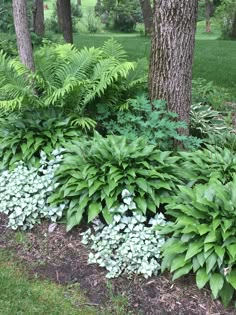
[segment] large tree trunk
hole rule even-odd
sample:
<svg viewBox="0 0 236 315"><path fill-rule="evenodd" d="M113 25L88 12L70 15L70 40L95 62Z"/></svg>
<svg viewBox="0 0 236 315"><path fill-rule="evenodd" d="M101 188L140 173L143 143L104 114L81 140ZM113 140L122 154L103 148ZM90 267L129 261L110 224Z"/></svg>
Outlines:
<svg viewBox="0 0 236 315"><path fill-rule="evenodd" d="M33 15L33 29L34 31L37 35L42 36L44 35L45 28L44 27L44 11L43 0L34 0Z"/></svg>
<svg viewBox="0 0 236 315"><path fill-rule="evenodd" d="M191 100L191 91L192 67L194 50L197 15L198 0L154 0L154 17L153 22L154 28L152 42L150 67L149 78L149 91L151 100L158 99L162 99L166 100L168 110L177 113L180 120L184 121L189 125L189 120ZM180 131L188 135L188 129Z"/></svg>
<svg viewBox="0 0 236 315"><path fill-rule="evenodd" d="M57 0L57 10L59 27L60 27L63 33L63 36L66 42L71 43L73 43L72 23L71 12L71 5L70 0Z"/></svg>
<svg viewBox="0 0 236 315"><path fill-rule="evenodd" d="M151 4L150 0L140 0L140 3L142 11L144 21L145 31L145 35L148 35L152 33L153 25L153 17Z"/></svg>
<svg viewBox="0 0 236 315"><path fill-rule="evenodd" d="M34 71L34 64L32 46L29 29L27 15L27 4L26 0L13 0L13 11L14 23L17 41L18 51L21 62L27 66L30 70Z"/></svg>

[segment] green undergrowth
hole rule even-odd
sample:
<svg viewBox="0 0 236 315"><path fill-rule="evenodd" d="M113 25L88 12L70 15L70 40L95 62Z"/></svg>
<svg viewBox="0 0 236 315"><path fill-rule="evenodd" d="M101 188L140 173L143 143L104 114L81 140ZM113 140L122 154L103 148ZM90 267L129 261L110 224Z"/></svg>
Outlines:
<svg viewBox="0 0 236 315"><path fill-rule="evenodd" d="M53 315L106 315L113 314L122 315L127 314L127 300L119 296L115 296L109 292L112 292L111 286L107 287L111 302L110 306L104 309L100 309L96 306L90 306L87 300L80 289L79 284L75 284L67 286L58 285L49 281L44 281L36 279L30 279L27 275L26 267L19 263L12 254L4 250L0 250L0 315L46 315L44 314Z"/></svg>

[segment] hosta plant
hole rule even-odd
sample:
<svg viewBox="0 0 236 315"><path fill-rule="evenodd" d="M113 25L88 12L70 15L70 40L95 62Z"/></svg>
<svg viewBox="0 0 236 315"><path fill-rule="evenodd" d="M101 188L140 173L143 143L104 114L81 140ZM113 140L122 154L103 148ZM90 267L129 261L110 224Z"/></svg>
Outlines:
<svg viewBox="0 0 236 315"><path fill-rule="evenodd" d="M14 167L14 163L18 161L23 161L28 164L39 165L40 153L42 149L49 157L53 150L66 146L65 144L81 137L81 132L78 127L71 125L69 118L59 109L45 109L43 110L36 110L26 111L17 114L13 113L8 116L0 119L0 169L6 169Z"/></svg>
<svg viewBox="0 0 236 315"><path fill-rule="evenodd" d="M43 218L49 219L54 222L62 216L63 210L66 204L62 203L56 207L50 207L47 201L48 196L53 192L57 185L54 179L54 173L62 158L61 151L58 150L53 152L51 160L47 160L46 154L41 151L40 167L39 169L32 167L28 167L21 161L18 163L13 171L3 171L0 175L0 211L8 216L9 219L8 226L13 229L21 228L23 230L32 228L36 224Z"/></svg>
<svg viewBox="0 0 236 315"><path fill-rule="evenodd" d="M212 175L223 183L226 183L232 180L234 175L236 171L236 156L233 152L226 148L222 148L208 145L205 149L192 152L180 152L179 154L182 158L179 164L179 172L177 172L178 176L184 177L186 181L190 186L196 183L207 183Z"/></svg>
<svg viewBox="0 0 236 315"><path fill-rule="evenodd" d="M109 209L118 205L120 196L124 186L131 192L135 192L134 200L140 210L144 214L148 211L156 213L161 203L166 201L166 199L176 188L178 181L175 175L175 163L179 158L171 156L171 152L161 152L141 138L131 142L126 137L116 136L110 136L104 138L96 132L92 140L79 142L69 147L64 159L63 163L57 171L57 180L60 184L57 190L50 198L52 204L60 202L65 199L69 200L70 204L67 212L67 230L71 229L75 225L79 224L83 217L90 222L99 214L101 213L107 222L111 222L111 217Z"/></svg>
<svg viewBox="0 0 236 315"><path fill-rule="evenodd" d="M83 243L90 245L92 251L89 255L89 263L96 263L100 266L106 268L108 272L106 276L110 278L118 277L121 273L128 274L142 274L146 278L157 274L160 269L160 247L164 244L165 240L158 232L153 229L153 225L165 226L166 222L162 213L157 214L149 221L136 206L133 200L134 196L126 189L122 191L122 202L118 207L110 209L113 216L113 222L107 226L96 220L95 233L90 229L83 233Z"/></svg>
<svg viewBox="0 0 236 315"><path fill-rule="evenodd" d="M193 188L181 186L179 195L173 198L171 204L167 206L167 214L173 218L174 222L168 224L162 231L164 234L168 235L169 239L163 247L163 255L162 270L169 269L173 275L174 280L193 271L196 275L196 281L197 285L200 289L209 284L213 297L216 298L220 297L225 305L228 305L236 288L236 218L235 214L236 210L236 175L234 175L233 180L225 185L213 177L208 184L202 185L197 185Z"/></svg>
<svg viewBox="0 0 236 315"><path fill-rule="evenodd" d="M221 113L217 111L212 109L209 105L205 105L201 103L199 103L191 106L190 118L190 130L191 134L202 137L208 137L209 134L216 134L216 133L220 134L225 131L230 130L230 127L229 127Z"/></svg>

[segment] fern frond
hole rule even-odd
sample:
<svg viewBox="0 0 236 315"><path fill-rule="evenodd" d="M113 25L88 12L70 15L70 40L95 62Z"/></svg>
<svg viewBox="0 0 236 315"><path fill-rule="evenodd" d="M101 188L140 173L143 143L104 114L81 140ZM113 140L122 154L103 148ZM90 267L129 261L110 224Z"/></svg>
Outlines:
<svg viewBox="0 0 236 315"><path fill-rule="evenodd" d="M131 70L127 76L125 81L125 85L130 88L133 87L138 84L142 84L147 83L148 79L148 63L146 58L142 58L144 59L139 59L135 64L135 65L134 69Z"/></svg>
<svg viewBox="0 0 236 315"><path fill-rule="evenodd" d="M96 125L96 121L95 121L92 119L88 117L78 117L76 118L71 120L71 124L74 125L78 126L84 130L86 131L86 130L90 131L88 130L94 129Z"/></svg>
<svg viewBox="0 0 236 315"><path fill-rule="evenodd" d="M127 55L123 48L123 46L116 41L112 38L112 39L107 40L104 44L102 48L103 54L105 58L110 58L112 57L119 61L123 61L127 59Z"/></svg>

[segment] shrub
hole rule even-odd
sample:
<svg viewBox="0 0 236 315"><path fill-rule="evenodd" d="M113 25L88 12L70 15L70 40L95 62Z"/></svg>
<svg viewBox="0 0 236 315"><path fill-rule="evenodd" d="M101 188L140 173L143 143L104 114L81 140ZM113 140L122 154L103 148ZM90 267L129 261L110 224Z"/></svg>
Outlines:
<svg viewBox="0 0 236 315"><path fill-rule="evenodd" d="M89 33L96 33L100 31L102 27L100 20L100 18L96 16L96 15L93 9L89 10L88 10L86 18L86 23L87 29Z"/></svg>
<svg viewBox="0 0 236 315"><path fill-rule="evenodd" d="M47 218L54 222L61 217L65 204L62 204L57 207L50 207L47 202L47 197L52 193L56 186L54 179L54 172L62 158L60 154L61 150L53 151L52 158L49 162L44 152L41 152L40 168L28 167L21 161L18 163L13 171L5 171L0 174L0 212L7 214L9 219L8 226L13 229L20 228L24 230L29 228L31 229L35 224L39 223L42 218Z"/></svg>
<svg viewBox="0 0 236 315"><path fill-rule="evenodd" d="M109 111L106 106L98 106L98 111L100 115L97 118L100 123L105 127L108 134L112 134L125 135L129 140L134 140L141 136L146 138L148 142L155 145L164 150L172 149L174 140L181 141L185 146L190 148L192 147L196 148L201 144L199 139L178 134L178 128L186 128L186 124L180 121L176 121L177 114L167 111L165 101L159 100L154 101L151 103L144 95L128 100L127 108L119 110L113 107Z"/></svg>
<svg viewBox="0 0 236 315"><path fill-rule="evenodd" d="M233 28L236 11L236 5L234 0L223 0L221 4L218 8L216 12L216 15L220 23L222 35L223 40L224 39L228 39L232 37L236 38L235 37L235 34L233 34Z"/></svg>
<svg viewBox="0 0 236 315"><path fill-rule="evenodd" d="M210 145L221 147L222 149L225 148L229 149L230 151L235 153L236 151L236 134L232 131L225 131L221 133L215 133L208 135L208 138L204 141L207 141L207 143L212 144Z"/></svg>
<svg viewBox="0 0 236 315"><path fill-rule="evenodd" d="M16 39L10 39L10 38L6 40L1 40L0 43L0 51L4 51L2 52L8 56L12 57L16 57L18 53L17 52Z"/></svg>
<svg viewBox="0 0 236 315"><path fill-rule="evenodd" d="M13 167L15 162L20 161L26 162L27 164L38 165L40 157L40 152L43 150L49 156L53 150L65 146L66 144L74 139L78 139L81 137L81 133L77 126L72 126L69 120L61 110L38 110L24 111L17 115L13 113L7 117L3 117L0 121L0 169L7 169Z"/></svg>
<svg viewBox="0 0 236 315"><path fill-rule="evenodd" d="M96 263L108 270L106 277L111 278L118 277L121 273L128 274L143 274L145 278L156 275L160 269L160 248L166 240L153 230L153 225L164 226L166 223L164 217L161 213L157 215L147 223L147 218L137 209L133 199L133 195L127 190L122 190L122 201L121 205L115 208L109 210L114 215L112 223L105 227L101 222L95 228L95 234L92 234L90 229L85 232L82 240L84 244L89 244L94 253L89 253L89 263Z"/></svg>
<svg viewBox="0 0 236 315"><path fill-rule="evenodd" d="M233 295L236 284L236 245L235 247L236 234L235 230L236 220L235 214L236 208L235 190L236 184L236 177L234 174L233 181L223 184L212 176L209 183L204 185L197 185L193 188L181 186L179 195L173 198L171 204L167 206L167 214L173 217L176 220L164 227L163 233L170 237L163 247L163 256L162 271L169 269L173 274L173 280L178 278L192 271L196 274L196 282L199 289L203 288L208 282L214 298L221 297L224 305L228 305Z"/></svg>
<svg viewBox="0 0 236 315"><path fill-rule="evenodd" d="M57 181L61 183L59 189L49 200L54 204L66 199L70 202L67 214L67 229L69 230L74 226L81 222L83 215L90 223L97 215L102 214L106 221L110 224L111 220L109 209L118 205L119 199L124 186L131 192L135 192L134 200L138 207L144 214L148 211L156 213L161 204L175 189L178 181L174 175L175 171L175 162L179 159L176 157L171 157L169 152L163 152L155 150L155 147L147 144L145 140L139 139L132 142L128 141L126 137L112 136L103 139L99 134L96 134L92 140L77 143L69 148L62 165L58 170L57 175Z"/></svg>

